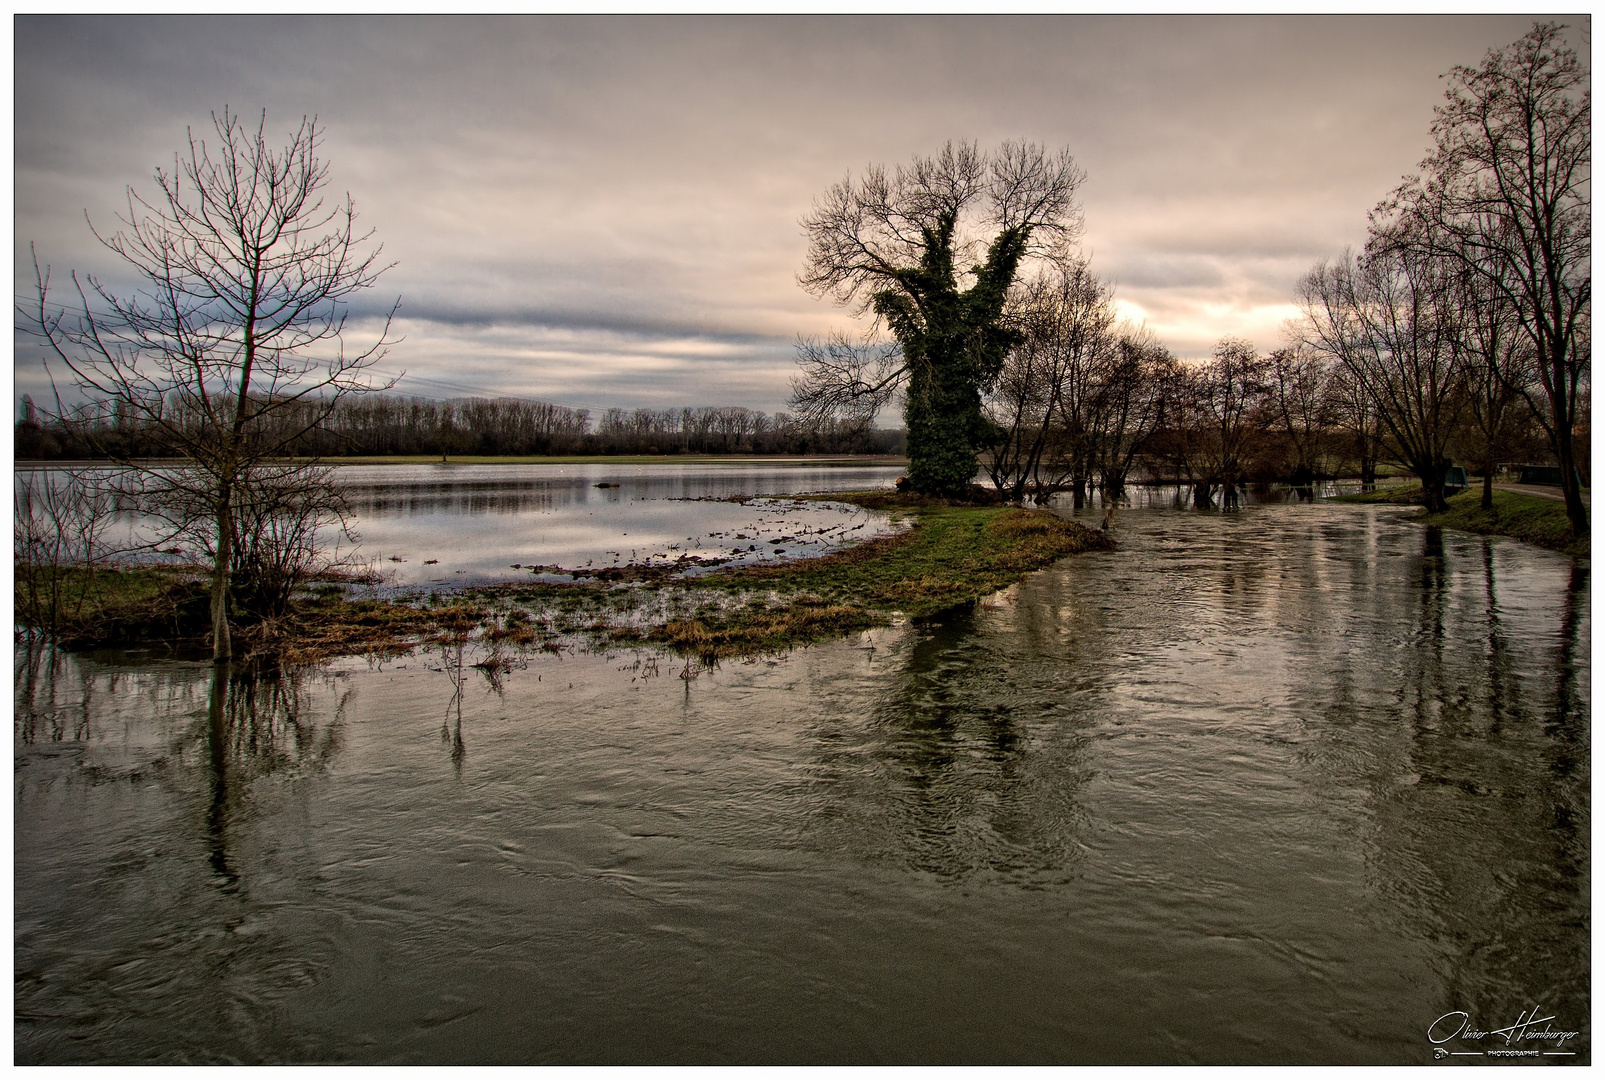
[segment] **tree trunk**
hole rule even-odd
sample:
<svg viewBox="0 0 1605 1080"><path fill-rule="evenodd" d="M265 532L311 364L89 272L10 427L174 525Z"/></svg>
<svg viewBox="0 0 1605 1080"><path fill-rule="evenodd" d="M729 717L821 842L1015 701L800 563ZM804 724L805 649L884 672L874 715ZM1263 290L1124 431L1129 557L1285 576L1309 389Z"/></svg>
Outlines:
<svg viewBox="0 0 1605 1080"><path fill-rule="evenodd" d="M226 486L220 493L217 511L217 539L211 602L212 630L214 644L213 663L226 663L232 659L232 645L228 619L230 566L232 558L232 512L230 492Z"/></svg>
<svg viewBox="0 0 1605 1080"><path fill-rule="evenodd" d="M1416 474L1421 481L1425 494L1426 506L1429 513L1440 513L1447 510L1447 505L1444 486L1448 466L1446 462L1436 462L1429 465L1420 466L1416 470Z"/></svg>
<svg viewBox="0 0 1605 1080"><path fill-rule="evenodd" d="M1483 488L1480 505L1482 510L1493 510L1493 476L1495 464L1491 454L1485 463Z"/></svg>
<svg viewBox="0 0 1605 1080"><path fill-rule="evenodd" d="M924 365L913 372L905 405L910 482L916 492L934 495L957 495L967 491L980 466L972 438L974 419L979 414L979 395L968 387L952 385L959 380L946 372L928 370L935 365Z"/></svg>
<svg viewBox="0 0 1605 1080"><path fill-rule="evenodd" d="M1580 479L1575 464L1575 458L1568 431L1568 438L1563 441L1559 438L1555 439L1561 474L1561 483L1568 518L1571 524L1574 538L1581 539L1589 536L1589 526L1587 510L1581 499Z"/></svg>

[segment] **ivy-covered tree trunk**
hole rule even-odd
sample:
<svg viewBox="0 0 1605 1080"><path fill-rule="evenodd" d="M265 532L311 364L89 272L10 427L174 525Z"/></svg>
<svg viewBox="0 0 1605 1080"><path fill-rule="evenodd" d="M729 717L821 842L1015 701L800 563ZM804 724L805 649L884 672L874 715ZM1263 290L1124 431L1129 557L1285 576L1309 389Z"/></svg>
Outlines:
<svg viewBox="0 0 1605 1080"><path fill-rule="evenodd" d="M911 484L918 493L948 495L964 492L976 477L979 448L1000 445L1009 435L981 414L981 397L999 378L1007 352L1021 336L1005 322L1005 301L1022 262L1029 256L1057 257L1082 224L1073 196L1085 175L1067 151L1050 152L1035 143L1006 142L993 153L981 154L973 143L947 144L939 154L890 171L872 166L858 182L850 178L832 186L803 221L810 248L799 282L809 291L875 314L898 342L895 354L873 347L801 345L804 378L794 383L794 405L822 417L843 409L872 416L900 386L904 391ZM987 252L978 265L967 265L983 242Z"/></svg>
<svg viewBox="0 0 1605 1080"><path fill-rule="evenodd" d="M932 364L921 364L912 371L905 406L909 462L909 481L914 490L928 494L951 495L963 493L979 471L979 460L976 451L977 422L980 418L980 394L958 372L944 371Z"/></svg>
<svg viewBox="0 0 1605 1080"><path fill-rule="evenodd" d="M924 255L919 266L898 274L899 289L884 290L875 297L875 311L886 320L902 348L909 375L905 409L911 487L923 494L950 496L966 492L979 470L977 448L986 436L988 424L981 411L981 391L995 379L1018 333L1001 324L1007 294L1025 250L1025 237L1019 230L1006 230L991 244L986 262L975 268L976 280L968 290L959 292L952 262L952 217L945 217L925 233Z"/></svg>

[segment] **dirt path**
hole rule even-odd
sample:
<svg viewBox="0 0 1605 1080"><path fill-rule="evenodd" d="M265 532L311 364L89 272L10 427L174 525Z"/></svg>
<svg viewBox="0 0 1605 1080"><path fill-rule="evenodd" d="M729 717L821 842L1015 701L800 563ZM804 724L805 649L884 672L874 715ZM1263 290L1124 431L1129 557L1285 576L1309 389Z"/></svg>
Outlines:
<svg viewBox="0 0 1605 1080"><path fill-rule="evenodd" d="M1496 483L1492 486L1498 490L1502 490L1561 501L1565 500L1560 488L1556 487L1500 483ZM1581 497L1584 505L1590 505L1590 497L1589 493L1583 493ZM1474 483L1471 488L1478 487Z"/></svg>

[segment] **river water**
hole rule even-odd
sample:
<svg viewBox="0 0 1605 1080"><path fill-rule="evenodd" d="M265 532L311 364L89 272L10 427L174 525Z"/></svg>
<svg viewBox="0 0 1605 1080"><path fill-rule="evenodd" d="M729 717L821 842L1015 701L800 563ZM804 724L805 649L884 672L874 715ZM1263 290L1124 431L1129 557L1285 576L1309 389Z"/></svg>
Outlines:
<svg viewBox="0 0 1605 1080"><path fill-rule="evenodd" d="M974 607L773 658L700 671L646 652L540 654L494 682L440 654L216 681L209 665L148 655L18 653L15 737L15 1050L17 1062L1417 1062L1504 1047L1494 1032L1529 1016L1576 1038L1511 1044L1589 1061L1589 591L1587 565L1521 544L1410 525L1394 509L1312 503L1210 513L1153 506L1117 515L1118 551L1075 556Z"/></svg>

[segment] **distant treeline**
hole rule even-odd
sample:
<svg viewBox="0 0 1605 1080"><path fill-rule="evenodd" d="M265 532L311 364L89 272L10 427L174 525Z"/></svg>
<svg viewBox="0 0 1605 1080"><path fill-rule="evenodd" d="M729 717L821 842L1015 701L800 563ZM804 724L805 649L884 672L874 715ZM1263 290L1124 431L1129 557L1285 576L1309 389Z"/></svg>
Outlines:
<svg viewBox="0 0 1605 1080"><path fill-rule="evenodd" d="M342 398L320 419L328 405L309 401L302 423L310 428L292 444L297 454L329 458L428 454L505 456L645 454L898 454L904 450L903 432L871 428L868 423L830 418L816 421L736 407L606 410L594 428L588 410L512 398L466 398L443 401L370 392ZM90 459L106 457L164 457L172 453L172 441L155 422L134 422L114 411L81 409L64 417L47 415L26 396L14 439L18 459ZM182 426L186 419L175 414L163 419Z"/></svg>

